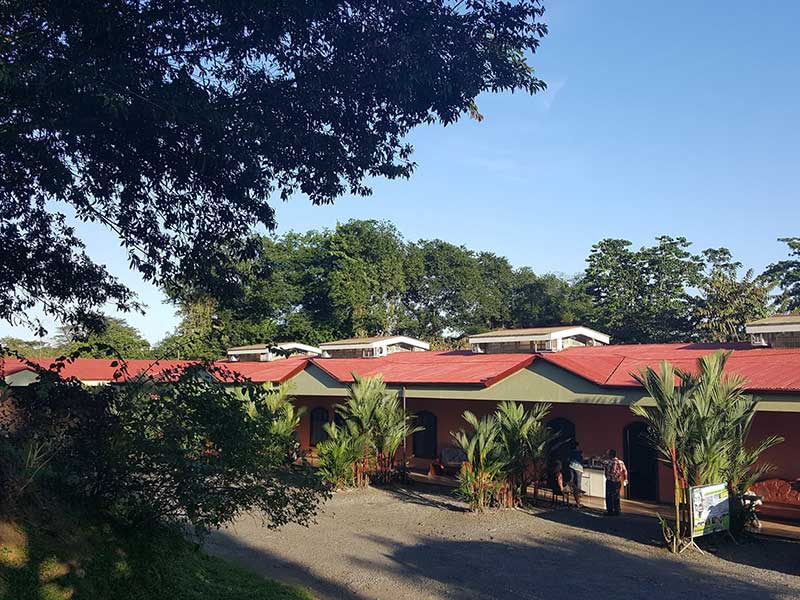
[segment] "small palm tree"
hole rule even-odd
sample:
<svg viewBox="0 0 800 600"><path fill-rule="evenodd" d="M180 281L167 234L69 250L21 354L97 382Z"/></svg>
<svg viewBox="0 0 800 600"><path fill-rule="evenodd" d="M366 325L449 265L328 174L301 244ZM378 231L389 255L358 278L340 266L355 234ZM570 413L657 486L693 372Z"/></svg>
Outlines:
<svg viewBox="0 0 800 600"><path fill-rule="evenodd" d="M467 460L462 464L459 474L458 494L468 502L473 510L482 510L490 506L502 492L506 482L503 477L503 472L507 465L503 455L500 437L501 429L495 416L491 415L478 419L471 411L464 411L463 417L473 430L469 433L462 429L451 434L456 444L465 454Z"/></svg>
<svg viewBox="0 0 800 600"><path fill-rule="evenodd" d="M424 428L413 425L413 417L406 413L399 401L397 392L388 391L380 375L363 378L354 373L354 383L350 388L345 404L337 407L337 411L344 420L350 433L361 438L364 444L363 451L360 459L368 472L372 473L375 479L383 483L390 481L395 475L394 467L397 450L406 438L414 433Z"/></svg>
<svg viewBox="0 0 800 600"><path fill-rule="evenodd" d="M524 500L531 480L536 476L535 466L544 457L548 446L557 435L543 423L550 410L551 404L535 404L527 411L522 403L504 402L498 406L495 416L500 429L499 438L505 465L505 472L510 487L512 503L519 504Z"/></svg>
<svg viewBox="0 0 800 600"><path fill-rule="evenodd" d="M647 420L649 427L649 435L651 442L658 451L671 465L674 480L675 528L671 533L664 529L665 536L670 544L673 552L677 552L680 539L680 517L681 491L686 487L687 477L688 429L690 425L691 408L690 395L690 380L688 374L678 371L669 362L661 362L659 372L648 366L633 376L645 389L655 403L655 407L647 407L636 404L631 407L633 413Z"/></svg>
<svg viewBox="0 0 800 600"><path fill-rule="evenodd" d="M771 436L760 441L750 448L746 445L758 399L745 394L746 381L739 376L725 374L724 370L731 353L720 351L698 358L697 373L693 374L678 370L668 363L661 363L660 373L649 367L633 375L655 401L655 407L632 405L633 412L649 421L651 442L671 464L675 483L675 504L676 518L674 530L664 532L675 552L680 541L680 505L683 491L686 487L722 482L727 482L732 497L736 501L756 479L771 469L769 465L757 465L761 452L783 441L779 436Z"/></svg>
<svg viewBox="0 0 800 600"><path fill-rule="evenodd" d="M335 489L342 489L356 485L358 479L364 478L362 474L358 471L357 464L363 452L364 441L361 436L354 435L345 427L340 427L333 423L326 423L324 428L328 436L326 440L318 442L317 446L318 464L319 472L323 479Z"/></svg>

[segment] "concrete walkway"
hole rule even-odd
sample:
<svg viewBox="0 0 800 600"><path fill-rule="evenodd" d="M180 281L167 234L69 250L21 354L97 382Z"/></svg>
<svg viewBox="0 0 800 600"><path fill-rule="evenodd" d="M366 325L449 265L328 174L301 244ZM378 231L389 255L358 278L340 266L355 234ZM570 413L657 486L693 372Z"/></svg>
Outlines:
<svg viewBox="0 0 800 600"><path fill-rule="evenodd" d="M643 516L654 517L657 513L669 520L674 520L674 506L670 505L633 500L621 499L621 508L623 513ZM760 517L762 525L758 535L774 536L796 540L800 540L800 523L796 522L781 521ZM411 479L420 483L425 483L444 487L450 489L456 487L457 483L454 478L446 476L432 476L422 473L410 472ZM604 499L585 496L582 501L585 506L601 511L605 509ZM549 491L539 492L545 498L549 498ZM548 502L540 502L544 505Z"/></svg>

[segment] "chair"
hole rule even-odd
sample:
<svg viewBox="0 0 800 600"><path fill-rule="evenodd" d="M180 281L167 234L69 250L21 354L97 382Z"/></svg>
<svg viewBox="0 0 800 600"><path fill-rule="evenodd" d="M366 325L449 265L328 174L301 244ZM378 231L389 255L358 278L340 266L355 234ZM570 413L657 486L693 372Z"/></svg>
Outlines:
<svg viewBox="0 0 800 600"><path fill-rule="evenodd" d="M570 489L569 484L563 484L563 478L561 485L553 475L547 483L552 495L551 502L551 506L555 506L560 497L563 504L564 504L568 507L570 506L569 493Z"/></svg>
<svg viewBox="0 0 800 600"><path fill-rule="evenodd" d="M432 475L456 475L460 469L462 464L467 460L466 454L461 449L453 447L446 447L441 449L440 456L431 465L429 472Z"/></svg>

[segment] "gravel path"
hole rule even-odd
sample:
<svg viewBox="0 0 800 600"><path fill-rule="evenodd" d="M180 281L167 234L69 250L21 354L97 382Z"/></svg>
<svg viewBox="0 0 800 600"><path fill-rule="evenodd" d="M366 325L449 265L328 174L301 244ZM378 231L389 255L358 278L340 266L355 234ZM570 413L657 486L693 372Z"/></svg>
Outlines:
<svg viewBox="0 0 800 600"><path fill-rule="evenodd" d="M701 598L749 599L800 598L800 542L768 538L754 540L740 546L724 540L703 544L710 554L688 553L676 558L657 546L660 533L656 519L631 515L608 519L595 511L563 508L495 511L474 515L441 488L417 484L393 489L371 489L339 493L325 505L315 524L307 528L294 525L275 531L264 530L256 519L246 518L213 535L205 542L208 552L236 561L270 578L301 584L321 598L385 598L393 600L433 598L620 598L624 599Z"/></svg>

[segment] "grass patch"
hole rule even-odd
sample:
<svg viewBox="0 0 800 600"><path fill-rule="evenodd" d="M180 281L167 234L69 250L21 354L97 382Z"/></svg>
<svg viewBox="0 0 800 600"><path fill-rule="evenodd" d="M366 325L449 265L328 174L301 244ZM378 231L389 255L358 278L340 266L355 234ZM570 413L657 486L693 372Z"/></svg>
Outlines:
<svg viewBox="0 0 800 600"><path fill-rule="evenodd" d="M83 516L59 514L0 522L0 600L98 600L112 598L120 600L311 600L312 596L300 589L279 584L204 553L197 545L188 542L175 532L162 530L128 531Z"/></svg>

